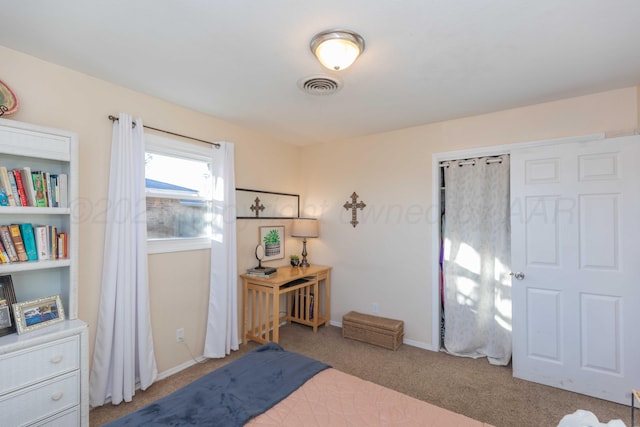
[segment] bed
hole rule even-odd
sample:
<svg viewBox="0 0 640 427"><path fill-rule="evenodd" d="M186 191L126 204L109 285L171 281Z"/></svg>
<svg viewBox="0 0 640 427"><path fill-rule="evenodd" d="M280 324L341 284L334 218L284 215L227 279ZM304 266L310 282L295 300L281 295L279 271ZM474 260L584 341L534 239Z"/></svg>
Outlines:
<svg viewBox="0 0 640 427"><path fill-rule="evenodd" d="M255 349L236 360L210 373L165 397L108 424L108 427L151 425L190 426L281 426L413 426L434 427L439 426L480 427L489 425L342 372L318 361L296 353L284 350L280 345L270 342Z"/></svg>

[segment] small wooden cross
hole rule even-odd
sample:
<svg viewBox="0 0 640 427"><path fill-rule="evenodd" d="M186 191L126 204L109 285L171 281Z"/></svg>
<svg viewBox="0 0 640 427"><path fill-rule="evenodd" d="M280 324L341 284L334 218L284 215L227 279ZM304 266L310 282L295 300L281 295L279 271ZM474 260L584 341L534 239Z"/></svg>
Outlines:
<svg viewBox="0 0 640 427"><path fill-rule="evenodd" d="M250 207L251 211L255 211L255 216L256 218L259 217L259 212L264 210L265 209L264 205L262 205L260 204L260 200L257 196L255 200L255 205L251 205Z"/></svg>
<svg viewBox="0 0 640 427"><path fill-rule="evenodd" d="M354 228L355 228L358 223L357 218L357 208L362 209L367 205L361 201L356 203L359 196L354 191L351 197L352 202L347 202L343 205L346 210L352 209L352 219L350 222Z"/></svg>

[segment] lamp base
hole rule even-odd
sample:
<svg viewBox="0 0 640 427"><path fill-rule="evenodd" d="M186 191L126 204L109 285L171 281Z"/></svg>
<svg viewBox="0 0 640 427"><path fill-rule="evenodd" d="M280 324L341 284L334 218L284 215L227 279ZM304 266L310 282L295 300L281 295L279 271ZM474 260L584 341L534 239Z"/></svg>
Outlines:
<svg viewBox="0 0 640 427"><path fill-rule="evenodd" d="M310 266L309 262L307 260L306 240L306 238L305 237L303 240L302 261L301 259L300 267L304 268Z"/></svg>

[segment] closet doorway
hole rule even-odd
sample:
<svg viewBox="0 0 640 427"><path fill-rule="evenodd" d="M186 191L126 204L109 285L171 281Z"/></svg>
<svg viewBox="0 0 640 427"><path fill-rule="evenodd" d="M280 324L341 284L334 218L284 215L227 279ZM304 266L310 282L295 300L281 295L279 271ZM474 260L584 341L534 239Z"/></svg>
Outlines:
<svg viewBox="0 0 640 427"><path fill-rule="evenodd" d="M512 330L511 313L510 246L510 178L509 155L503 155L444 161L440 163L441 225L440 267L441 271L441 348L452 355L477 358L486 357L491 364L508 365L511 359L511 334Z"/></svg>

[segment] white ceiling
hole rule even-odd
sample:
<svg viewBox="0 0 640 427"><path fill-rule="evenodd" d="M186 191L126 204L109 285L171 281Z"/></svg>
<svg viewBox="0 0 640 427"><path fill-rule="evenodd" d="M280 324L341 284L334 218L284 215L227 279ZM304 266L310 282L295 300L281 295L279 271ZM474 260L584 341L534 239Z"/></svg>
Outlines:
<svg viewBox="0 0 640 427"><path fill-rule="evenodd" d="M391 130L640 84L640 0L326 0L319 2L296 0L107 0L0 0L0 44L108 81L188 107L292 143L308 144ZM316 32L332 28L346 28L359 32L366 40L366 50L351 68L338 73L325 70L310 53L309 41ZM298 80L314 75L327 75L338 78L343 86L336 94L320 96L307 94L298 88Z"/></svg>

